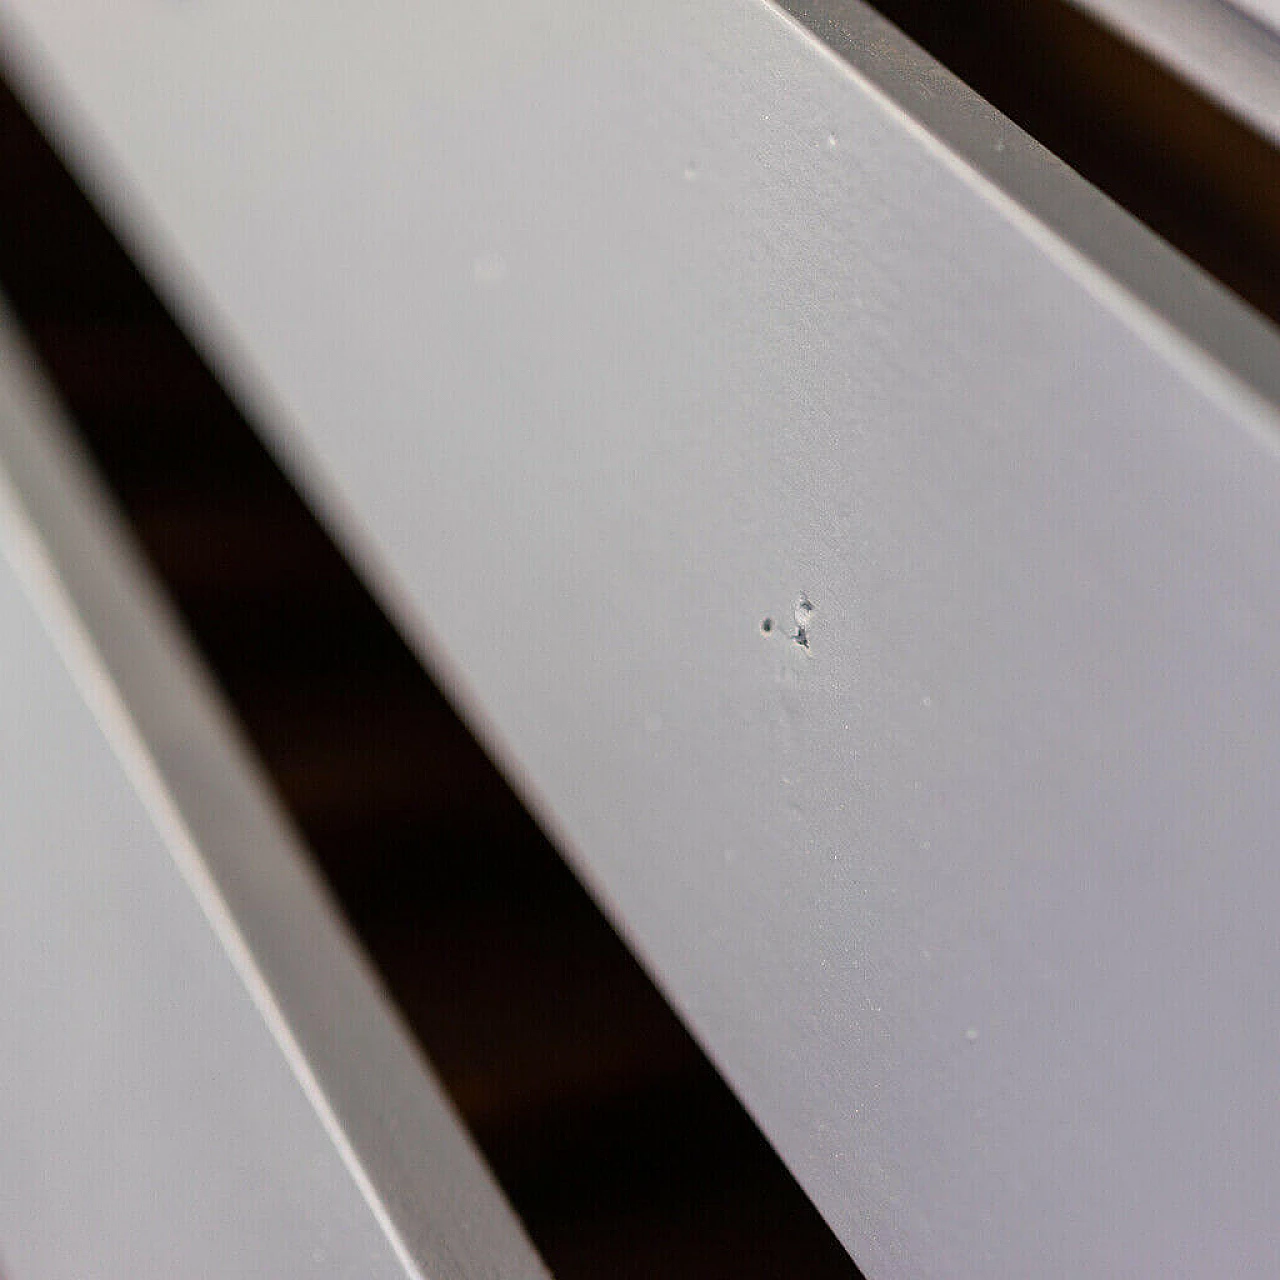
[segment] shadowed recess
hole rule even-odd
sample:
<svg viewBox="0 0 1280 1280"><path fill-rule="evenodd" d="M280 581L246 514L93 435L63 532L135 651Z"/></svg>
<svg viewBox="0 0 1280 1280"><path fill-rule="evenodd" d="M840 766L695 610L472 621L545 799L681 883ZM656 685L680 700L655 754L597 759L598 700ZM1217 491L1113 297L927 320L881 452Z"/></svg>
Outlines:
<svg viewBox="0 0 1280 1280"><path fill-rule="evenodd" d="M856 1278L856 1268L763 1137L316 522L6 88L0 88L0 281L75 423L341 904L541 1253L560 1277Z"/></svg>

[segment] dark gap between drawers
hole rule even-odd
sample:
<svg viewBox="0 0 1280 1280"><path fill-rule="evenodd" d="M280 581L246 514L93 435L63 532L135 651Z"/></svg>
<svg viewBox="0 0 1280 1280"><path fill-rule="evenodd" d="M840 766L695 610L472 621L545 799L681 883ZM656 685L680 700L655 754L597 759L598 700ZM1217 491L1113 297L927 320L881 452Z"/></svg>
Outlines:
<svg viewBox="0 0 1280 1280"><path fill-rule="evenodd" d="M868 0L873 8L967 85L1100 190L1271 321L1280 324L1280 150L1168 68L1065 0ZM824 12L837 28L842 0L778 0L803 18L806 12ZM1258 41L1280 45L1259 26Z"/></svg>
<svg viewBox="0 0 1280 1280"><path fill-rule="evenodd" d="M776 1155L310 514L7 89L0 86L0 279L52 381L347 914L542 1254L562 1280L584 1277L856 1277L858 1271Z"/></svg>

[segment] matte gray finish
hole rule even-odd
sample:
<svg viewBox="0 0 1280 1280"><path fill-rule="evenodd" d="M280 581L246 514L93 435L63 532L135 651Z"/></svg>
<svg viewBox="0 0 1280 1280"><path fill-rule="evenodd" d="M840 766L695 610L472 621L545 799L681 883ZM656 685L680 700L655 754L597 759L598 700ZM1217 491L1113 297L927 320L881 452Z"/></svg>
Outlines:
<svg viewBox="0 0 1280 1280"><path fill-rule="evenodd" d="M173 861L172 857L6 565L0 568L0 878L0 1254L7 1277L53 1280L169 1280L173 1277L402 1277L405 1273Z"/></svg>
<svg viewBox="0 0 1280 1280"><path fill-rule="evenodd" d="M0 310L0 540L14 567L0 569L0 1255L15 1277L309 1277L546 1278L545 1271L336 916L167 607L141 567ZM19 594L17 572L41 609L52 640Z"/></svg>
<svg viewBox="0 0 1280 1280"><path fill-rule="evenodd" d="M1275 1274L1280 1267L1280 1005L1277 1001L1280 775L1280 508L1275 335L877 23L858 23L847 66L780 11L755 1L436 4L127 3L107 13L87 0L4 0L3 38L30 94L93 189L605 904L871 1278ZM791 613L802 593L814 606L800 647Z"/></svg>
<svg viewBox="0 0 1280 1280"><path fill-rule="evenodd" d="M1280 0L1229 0L1233 7L1240 11L1250 15L1274 34L1280 35Z"/></svg>
<svg viewBox="0 0 1280 1280"><path fill-rule="evenodd" d="M291 1276L400 1277L404 1271L173 861L162 837L23 595L13 566L0 562L0 1085L0 1249L7 1275L20 1278ZM3 540L33 589L47 597L50 585L5 492ZM101 680L74 655L88 684ZM6 397L0 417L14 412Z"/></svg>

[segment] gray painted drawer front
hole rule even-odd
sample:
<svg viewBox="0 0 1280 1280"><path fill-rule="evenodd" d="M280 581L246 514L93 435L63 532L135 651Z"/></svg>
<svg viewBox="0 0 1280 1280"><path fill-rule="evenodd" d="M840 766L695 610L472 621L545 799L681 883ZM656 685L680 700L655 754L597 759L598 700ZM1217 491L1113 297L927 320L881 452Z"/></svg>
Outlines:
<svg viewBox="0 0 1280 1280"><path fill-rule="evenodd" d="M0 1269L13 1280L310 1277L546 1278L545 1272L334 915L179 631L99 493L5 316L0 310Z"/></svg>
<svg viewBox="0 0 1280 1280"><path fill-rule="evenodd" d="M289 4L4 0L0 32L32 99L136 249L643 957L872 1280L911 1276L1272 1275L1280 1268L1280 1004L1276 1001L1280 744L1280 475L1274 406L1233 371L1276 388L1275 337L883 30L854 72L773 7L750 0L657 3ZM814 606L803 647L789 634L801 594ZM953 107L963 147L930 133Z"/></svg>

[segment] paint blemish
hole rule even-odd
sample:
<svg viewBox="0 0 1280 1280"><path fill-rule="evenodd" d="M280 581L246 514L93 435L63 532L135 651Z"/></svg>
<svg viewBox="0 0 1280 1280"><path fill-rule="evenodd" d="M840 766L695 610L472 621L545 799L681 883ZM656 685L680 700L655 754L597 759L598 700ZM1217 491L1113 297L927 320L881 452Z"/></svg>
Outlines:
<svg viewBox="0 0 1280 1280"><path fill-rule="evenodd" d="M796 600L793 610L795 629L791 637L797 645L807 650L810 646L809 633L814 607L805 594L801 594Z"/></svg>
<svg viewBox="0 0 1280 1280"><path fill-rule="evenodd" d="M811 623L815 608L807 596L802 593L797 597L792 610L794 628L786 633L795 644L807 651L810 647L810 637ZM758 625L762 635L769 636L778 630L778 625L772 616L765 616Z"/></svg>

